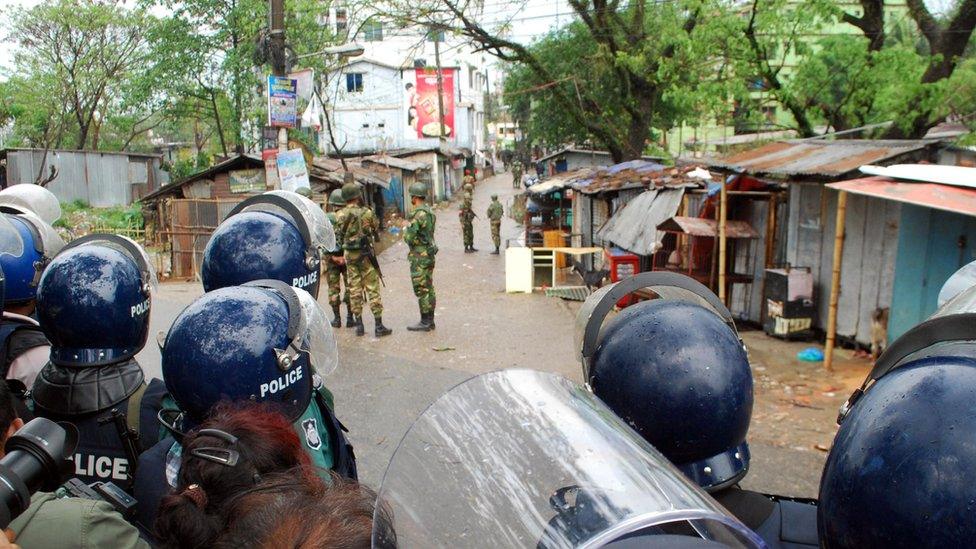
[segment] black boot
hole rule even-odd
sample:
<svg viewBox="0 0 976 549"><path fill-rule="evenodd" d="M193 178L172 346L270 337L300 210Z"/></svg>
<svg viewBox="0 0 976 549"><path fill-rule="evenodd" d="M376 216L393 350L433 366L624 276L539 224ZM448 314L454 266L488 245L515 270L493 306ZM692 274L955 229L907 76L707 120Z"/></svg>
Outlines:
<svg viewBox="0 0 976 549"><path fill-rule="evenodd" d="M421 313L421 319L417 324L406 327L408 331L424 332L428 332L434 329L432 318L433 315L430 313Z"/></svg>
<svg viewBox="0 0 976 549"><path fill-rule="evenodd" d="M474 249L473 243L470 247L470 251L472 252L476 252L478 251L475 247Z"/></svg>
<svg viewBox="0 0 976 549"><path fill-rule="evenodd" d="M365 334L363 320L361 315L354 315L355 336L363 336Z"/></svg>
<svg viewBox="0 0 976 549"><path fill-rule="evenodd" d="M334 314L334 318L331 322L331 326L334 328L341 328L341 314L339 305L336 305L331 308Z"/></svg>
<svg viewBox="0 0 976 549"><path fill-rule="evenodd" d="M490 253L493 255L499 255L499 248L500 247L496 246L494 251Z"/></svg>
<svg viewBox="0 0 976 549"><path fill-rule="evenodd" d="M392 334L392 329L388 328L383 325L381 317L375 317L375 327L374 334L377 338L386 336Z"/></svg>
<svg viewBox="0 0 976 549"><path fill-rule="evenodd" d="M473 246L467 246L466 244L464 252L467 253L472 253L476 250L473 249Z"/></svg>
<svg viewBox="0 0 976 549"><path fill-rule="evenodd" d="M355 326L355 316L350 309L348 304L346 304L347 311L346 322L346 326L351 328Z"/></svg>

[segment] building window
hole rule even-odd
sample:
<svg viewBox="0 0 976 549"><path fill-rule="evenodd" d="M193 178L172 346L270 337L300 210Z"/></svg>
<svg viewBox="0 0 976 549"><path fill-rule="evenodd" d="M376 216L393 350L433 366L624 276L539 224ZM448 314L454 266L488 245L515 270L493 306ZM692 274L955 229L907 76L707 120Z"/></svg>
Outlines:
<svg viewBox="0 0 976 549"><path fill-rule="evenodd" d="M381 21L370 20L365 22L362 28L362 32L363 40L368 42L379 41L383 41L383 27Z"/></svg>
<svg viewBox="0 0 976 549"><path fill-rule="evenodd" d="M428 41L435 42L444 42L445 38L445 30L436 30L438 31L431 30L427 36Z"/></svg>
<svg viewBox="0 0 976 549"><path fill-rule="evenodd" d="M346 73L346 86L347 92L352 93L358 93L363 91L363 73Z"/></svg>
<svg viewBox="0 0 976 549"><path fill-rule="evenodd" d="M348 28L348 19L347 10L343 8L336 8L336 32L341 33Z"/></svg>

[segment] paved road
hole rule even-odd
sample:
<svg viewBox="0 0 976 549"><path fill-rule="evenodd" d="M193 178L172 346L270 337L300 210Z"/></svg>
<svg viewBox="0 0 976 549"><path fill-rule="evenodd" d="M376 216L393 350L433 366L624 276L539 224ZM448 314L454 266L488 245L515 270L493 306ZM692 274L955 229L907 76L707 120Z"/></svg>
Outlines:
<svg viewBox="0 0 976 549"><path fill-rule="evenodd" d="M435 333L415 333L404 330L420 316L410 286L405 244L398 242L379 256L387 284L382 292L385 308L384 323L395 330L392 336L376 340L372 336L373 318L366 314L367 337L357 338L346 328L339 329L340 368L326 380L336 396L337 414L350 430L356 448L362 481L378 487L392 452L412 421L434 400L452 386L473 375L504 368L528 368L554 372L580 382L581 372L573 351L573 322L577 305L538 295L504 293L504 256L489 255L492 246L485 213L492 193L498 193L506 207L514 193L507 173L477 184L473 203L479 219L475 220L475 254L464 254L456 206L437 208L437 243L440 248L434 278L438 299ZM754 443L754 466L747 485L760 490L797 495L815 495L820 457ZM198 284L166 283L154 305L151 344L138 356L150 376L159 376L159 352L153 340L158 331L166 329L180 310L202 292ZM503 239L517 237L519 229L507 216L502 225ZM320 301L326 302L324 287Z"/></svg>

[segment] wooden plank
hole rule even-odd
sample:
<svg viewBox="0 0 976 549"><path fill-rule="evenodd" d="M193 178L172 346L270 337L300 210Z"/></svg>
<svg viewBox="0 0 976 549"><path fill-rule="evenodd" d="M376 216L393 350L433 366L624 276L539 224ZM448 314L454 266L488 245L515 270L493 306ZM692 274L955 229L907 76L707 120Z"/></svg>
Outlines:
<svg viewBox="0 0 976 549"><path fill-rule="evenodd" d="M840 284L840 294L838 306L836 330L837 334L844 337L855 337L858 331L858 318L860 309L862 273L863 269L875 270L878 266L867 263L864 259L868 244L866 240L867 222L867 200L861 196L847 194L846 217L844 228L843 254ZM834 194L834 191L826 190L826 193Z"/></svg>

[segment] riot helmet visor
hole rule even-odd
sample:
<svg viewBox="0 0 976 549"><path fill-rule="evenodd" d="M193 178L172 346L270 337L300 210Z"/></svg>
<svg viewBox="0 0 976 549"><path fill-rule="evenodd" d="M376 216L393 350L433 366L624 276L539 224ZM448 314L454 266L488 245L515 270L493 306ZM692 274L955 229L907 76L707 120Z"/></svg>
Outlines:
<svg viewBox="0 0 976 549"><path fill-rule="evenodd" d="M293 288L301 304L302 312L302 329L306 335L307 350L311 364L315 372L321 376L325 376L335 371L338 365L338 348L334 332L328 319L322 308L312 295L299 288Z"/></svg>
<svg viewBox="0 0 976 549"><path fill-rule="evenodd" d="M7 254L14 256L19 256L23 253L24 247L23 239L20 234L9 220L4 216L0 216L0 255Z"/></svg>
<svg viewBox="0 0 976 549"><path fill-rule="evenodd" d="M762 547L760 539L687 478L592 394L560 376L528 370L508 370L485 374L463 382L435 401L409 429L394 453L379 490L379 502L374 522L374 546L395 539L402 547L597 547L635 533L654 535L681 533L692 539L708 539L736 547Z"/></svg>
<svg viewBox="0 0 976 549"><path fill-rule="evenodd" d="M0 211L19 214L32 213L36 215L47 223L52 224L61 217L62 212L58 198L49 190L36 184L16 184L0 191Z"/></svg>

